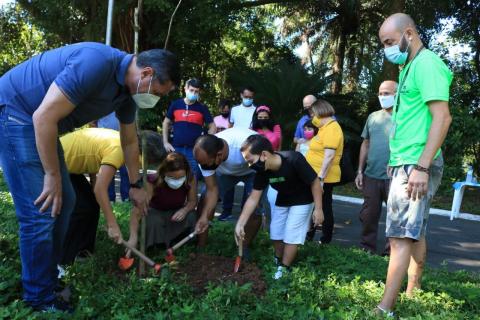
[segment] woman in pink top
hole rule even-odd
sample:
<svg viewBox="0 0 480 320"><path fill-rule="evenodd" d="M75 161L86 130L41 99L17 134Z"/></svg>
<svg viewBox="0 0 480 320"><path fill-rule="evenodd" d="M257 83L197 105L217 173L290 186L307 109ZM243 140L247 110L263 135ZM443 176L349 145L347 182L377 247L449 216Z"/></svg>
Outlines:
<svg viewBox="0 0 480 320"><path fill-rule="evenodd" d="M278 151L281 149L282 139L281 129L279 124L275 124L272 116L270 107L264 105L257 107L253 115L252 124L252 129L259 133L261 135L265 136L272 144L274 151Z"/></svg>

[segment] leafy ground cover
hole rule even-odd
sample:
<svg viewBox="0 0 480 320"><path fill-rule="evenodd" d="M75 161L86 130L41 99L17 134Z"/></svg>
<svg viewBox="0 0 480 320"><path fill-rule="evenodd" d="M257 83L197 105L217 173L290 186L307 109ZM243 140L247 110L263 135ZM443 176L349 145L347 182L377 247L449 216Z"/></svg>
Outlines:
<svg viewBox="0 0 480 320"><path fill-rule="evenodd" d="M192 273L196 268L189 267L192 262L193 245L184 247L176 253L178 264L178 269L164 268L160 275L140 279L134 270L124 273L120 272L116 264L124 249L111 242L103 231L99 231L95 256L88 260L68 268L66 282L73 287L73 300L77 310L70 318L80 319L275 319L375 319L371 311L382 295L388 259L369 255L357 249L348 249L335 246L319 246L309 242L299 252L298 262L290 275L281 281L271 280L274 269L271 246L265 231L260 234L252 251L253 260L267 289L259 293L255 283L237 284L230 280L209 282L204 291L200 291L190 284L191 279L183 274L181 270ZM401 295L396 310L397 315L403 319L480 319L480 278L478 274L461 271L449 272L444 269L427 269L424 278L424 287L413 300ZM17 319L48 319L63 318L67 316L34 313L21 302L20 262L18 252L17 225L11 199L0 179L0 318ZM214 223L211 229L210 243L203 259L208 260L208 256L223 257L232 264L237 251L233 241L233 225L229 223ZM129 204L118 204L114 207L126 236L128 223ZM148 252L155 261L163 261L164 253L162 249Z"/></svg>

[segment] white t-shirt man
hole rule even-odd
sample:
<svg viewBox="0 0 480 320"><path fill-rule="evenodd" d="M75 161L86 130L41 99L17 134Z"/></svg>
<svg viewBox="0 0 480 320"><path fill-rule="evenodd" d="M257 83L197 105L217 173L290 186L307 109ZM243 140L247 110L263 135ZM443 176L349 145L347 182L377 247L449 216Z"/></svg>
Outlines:
<svg viewBox="0 0 480 320"><path fill-rule="evenodd" d="M247 128L251 128L251 125L254 112L255 112L256 106L252 104L251 106L247 107L242 104L239 105L234 107L233 107L231 111L230 117L230 121L233 125L233 127Z"/></svg>
<svg viewBox="0 0 480 320"><path fill-rule="evenodd" d="M248 165L244 159L240 151L241 146L246 139L250 136L258 133L247 128L241 128L233 127L214 134L218 137L226 141L229 148L228 158L222 163L221 163L217 169L220 174L235 176L243 176L254 172ZM213 175L215 170L202 170L200 166L199 166L203 176L206 177Z"/></svg>

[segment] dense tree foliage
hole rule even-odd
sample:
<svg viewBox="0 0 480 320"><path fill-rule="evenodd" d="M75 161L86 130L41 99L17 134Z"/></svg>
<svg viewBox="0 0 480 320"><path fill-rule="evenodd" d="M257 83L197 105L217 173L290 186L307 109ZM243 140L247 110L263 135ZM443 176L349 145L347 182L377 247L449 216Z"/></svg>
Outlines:
<svg viewBox="0 0 480 320"><path fill-rule="evenodd" d="M454 121L445 145L447 162L446 179L452 180L464 175L462 164L471 163L480 171L479 104L480 84L480 5L478 1L455 0L451 1L399 0L390 1L376 0L291 0L242 0L204 1L184 0L175 16L168 48L181 58L184 79L195 76L207 83L202 98L214 112L219 98L228 98L238 101L238 89L245 84L252 84L258 89L257 102L271 105L285 132L285 147L289 146L291 135L300 111L302 95L313 92L325 96L334 103L349 140L358 142L359 133L368 113L378 108L376 93L380 81L398 77L398 67L386 62L378 38L378 29L385 17L392 13L402 11L411 14L416 22L425 45L439 54L455 73L451 103ZM2 43L0 50L0 73L37 52L57 45L83 41L104 41L107 9L107 0L17 0L19 5L4 9L0 14ZM170 17L178 0L145 0L141 17L140 50L164 46ZM116 1L113 30L113 46L133 52L133 13L137 0ZM141 113L142 126L159 127L168 101L182 94L180 89L165 99L154 110ZM461 46L469 49L462 54L456 54L451 50ZM447 41L438 41L440 32Z"/></svg>

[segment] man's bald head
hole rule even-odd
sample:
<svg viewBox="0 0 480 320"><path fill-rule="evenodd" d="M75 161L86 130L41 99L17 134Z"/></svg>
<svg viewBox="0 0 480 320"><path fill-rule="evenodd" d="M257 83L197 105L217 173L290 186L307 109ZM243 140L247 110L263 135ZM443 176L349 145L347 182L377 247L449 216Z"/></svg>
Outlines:
<svg viewBox="0 0 480 320"><path fill-rule="evenodd" d="M314 95L308 95L303 98L303 108L306 109L310 108L312 105L314 103L318 100L317 99Z"/></svg>
<svg viewBox="0 0 480 320"><path fill-rule="evenodd" d="M415 23L412 18L408 15L403 13L395 13L387 18L383 23L379 31L379 36L382 43L385 47L392 46L390 45L398 44L404 34L407 38L407 40L411 41L418 38L418 34L417 29Z"/></svg>
<svg viewBox="0 0 480 320"><path fill-rule="evenodd" d="M385 80L387 81L383 81L379 87L378 94L379 96L386 95L395 95L397 91L398 84L396 81L390 80Z"/></svg>
<svg viewBox="0 0 480 320"><path fill-rule="evenodd" d="M407 28L411 28L415 30L416 30L416 26L414 20L408 14L400 13L395 13L387 18L384 22L383 24L392 24L398 31L403 33Z"/></svg>

